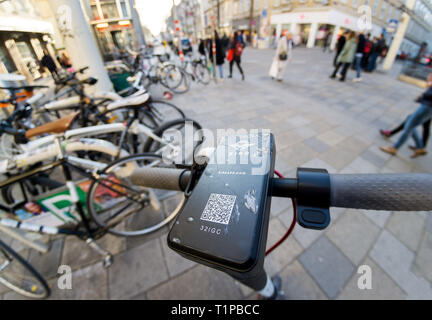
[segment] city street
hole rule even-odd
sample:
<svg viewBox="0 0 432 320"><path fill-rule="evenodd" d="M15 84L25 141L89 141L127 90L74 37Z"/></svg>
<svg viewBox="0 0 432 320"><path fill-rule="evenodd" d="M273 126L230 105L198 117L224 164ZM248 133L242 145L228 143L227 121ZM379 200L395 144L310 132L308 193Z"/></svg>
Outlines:
<svg viewBox="0 0 432 320"><path fill-rule="evenodd" d="M423 90L396 79L400 65L396 64L389 74L377 72L362 75L364 81L353 83L355 72L350 69L345 83L328 78L333 70L333 53L323 53L321 49L294 48L293 61L288 66L282 83L269 79L268 72L275 51L245 48L242 64L246 78L243 82L235 65L232 79L225 79L206 86L194 84L186 94L174 96L172 101L205 128L216 129L262 128L271 130L275 136L277 153L276 169L288 177L295 177L296 167L325 168L331 173L377 173L432 172L432 147L429 143L429 155L413 159L407 143L394 158L380 151L379 147L390 143L379 134L379 129L387 129L397 125L418 106L414 101ZM324 231L306 230L297 225L292 235L265 260L266 270L272 275L278 274L282 279L283 290L287 299L432 299L432 216L419 212L370 212L359 210L331 209L332 219L330 226ZM256 299L256 293L232 280L229 276L186 260L167 248L166 239L168 227L148 236L130 239L119 238L109 235L97 241L105 248L115 254L114 263L109 269L103 269L100 257L79 240L71 237L54 239L50 253L42 256L33 251L24 250L30 261L50 282L53 299ZM292 221L292 207L289 199L273 198L268 240L268 248L285 233ZM60 291L57 286L57 269L60 264L71 265L73 272L73 289ZM358 289L358 266L368 265L372 271L372 289ZM0 296L4 299L21 299L22 297L0 285ZM225 77L229 74L227 62L225 64Z"/></svg>

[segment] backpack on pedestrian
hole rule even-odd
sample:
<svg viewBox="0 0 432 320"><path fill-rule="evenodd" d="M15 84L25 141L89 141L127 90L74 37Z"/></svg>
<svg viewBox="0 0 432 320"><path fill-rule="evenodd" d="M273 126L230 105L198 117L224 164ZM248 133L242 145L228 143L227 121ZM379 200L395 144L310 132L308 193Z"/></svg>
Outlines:
<svg viewBox="0 0 432 320"><path fill-rule="evenodd" d="M236 57L240 57L241 56L243 51L243 47L242 43L238 41L235 46L235 55Z"/></svg>

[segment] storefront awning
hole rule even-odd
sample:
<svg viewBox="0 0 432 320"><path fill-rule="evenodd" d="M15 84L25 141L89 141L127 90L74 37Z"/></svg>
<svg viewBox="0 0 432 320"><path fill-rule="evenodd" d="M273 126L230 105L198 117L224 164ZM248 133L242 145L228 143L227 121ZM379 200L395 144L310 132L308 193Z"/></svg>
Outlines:
<svg viewBox="0 0 432 320"><path fill-rule="evenodd" d="M48 22L36 19L26 18L15 16L6 16L0 15L0 31L21 32L46 33L50 33L50 34L54 33L53 26Z"/></svg>

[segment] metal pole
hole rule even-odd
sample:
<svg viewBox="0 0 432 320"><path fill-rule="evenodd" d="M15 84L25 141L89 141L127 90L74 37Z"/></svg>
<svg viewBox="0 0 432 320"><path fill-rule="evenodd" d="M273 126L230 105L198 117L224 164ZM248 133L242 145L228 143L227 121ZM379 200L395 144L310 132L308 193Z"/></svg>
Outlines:
<svg viewBox="0 0 432 320"><path fill-rule="evenodd" d="M172 1L173 5L173 12L175 29L175 33L177 37L178 41L179 51L179 56L181 61L183 61L184 58L182 48L180 33L180 27L178 27L179 22L177 18L176 6L175 5L175 0Z"/></svg>
<svg viewBox="0 0 432 320"><path fill-rule="evenodd" d="M253 35L252 34L252 25L253 21L254 5L254 0L249 0L251 1L250 12L249 30L249 36ZM252 40L252 38L249 39Z"/></svg>
<svg viewBox="0 0 432 320"><path fill-rule="evenodd" d="M220 25L220 5L219 0L217 0L217 20L218 24L216 30L219 31Z"/></svg>

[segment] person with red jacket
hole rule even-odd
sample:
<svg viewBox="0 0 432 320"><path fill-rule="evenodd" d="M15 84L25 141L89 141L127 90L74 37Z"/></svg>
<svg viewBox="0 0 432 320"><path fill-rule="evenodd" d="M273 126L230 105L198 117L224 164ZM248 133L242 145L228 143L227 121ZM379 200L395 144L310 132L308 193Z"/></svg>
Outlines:
<svg viewBox="0 0 432 320"><path fill-rule="evenodd" d="M241 56L244 48L244 44L239 40L238 32L234 32L230 45L230 50L233 50L232 58L229 65L230 69L230 73L229 78L232 78L232 73L233 65L235 62L242 76L242 80L246 80L245 79L244 73L241 67Z"/></svg>

